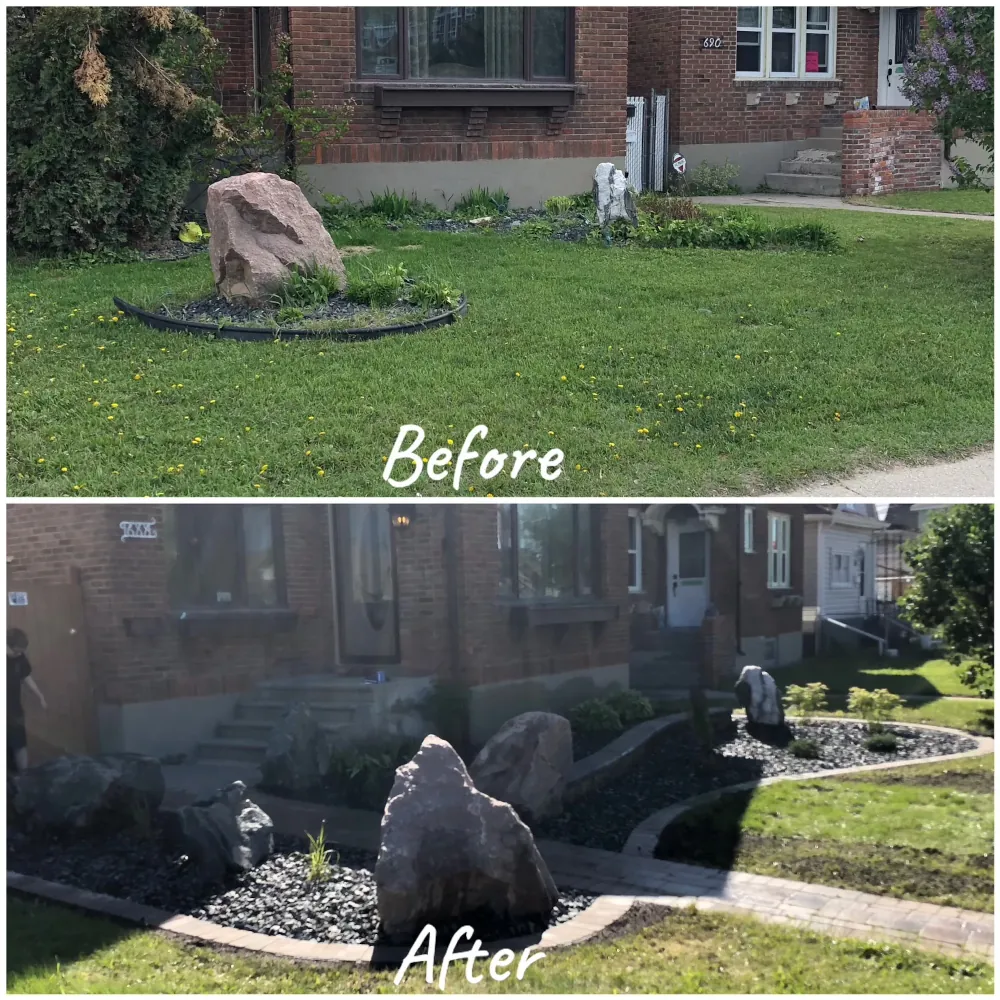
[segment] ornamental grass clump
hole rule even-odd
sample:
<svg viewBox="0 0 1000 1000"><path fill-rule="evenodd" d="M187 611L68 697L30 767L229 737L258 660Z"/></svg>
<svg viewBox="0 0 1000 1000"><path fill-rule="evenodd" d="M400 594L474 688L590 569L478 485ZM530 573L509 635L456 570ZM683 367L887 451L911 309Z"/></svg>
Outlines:
<svg viewBox="0 0 1000 1000"><path fill-rule="evenodd" d="M363 264L360 273L349 276L346 297L351 301L362 303L374 308L383 308L393 304L398 300L406 282L407 272L403 263L393 265L385 265L379 268Z"/></svg>
<svg viewBox="0 0 1000 1000"><path fill-rule="evenodd" d="M306 831L306 835L309 843L309 870L306 877L309 882L327 881L332 873L330 859L334 852L326 847L325 832L325 824L321 824L318 836L314 837Z"/></svg>

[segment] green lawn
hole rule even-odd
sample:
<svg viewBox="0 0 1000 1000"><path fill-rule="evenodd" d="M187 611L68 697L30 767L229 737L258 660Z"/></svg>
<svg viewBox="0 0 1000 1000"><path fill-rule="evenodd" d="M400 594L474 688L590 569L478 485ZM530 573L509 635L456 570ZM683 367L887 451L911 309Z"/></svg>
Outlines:
<svg viewBox="0 0 1000 1000"><path fill-rule="evenodd" d="M877 196L848 198L852 203L889 208L956 213L993 215L993 190L965 189L945 189L940 191L906 192Z"/></svg>
<svg viewBox="0 0 1000 1000"><path fill-rule="evenodd" d="M745 793L732 794L715 803L688 813L665 831L657 856L726 868L993 912L994 760L991 756L819 780L782 782Z"/></svg>
<svg viewBox="0 0 1000 1000"><path fill-rule="evenodd" d="M426 432L423 457L485 423L491 431L475 450L563 449L565 470L555 482L542 481L536 467L485 481L467 465L460 494L626 496L743 494L780 490L808 478L886 462L961 455L993 441L993 243L991 227L974 221L776 209L765 214L797 221L821 220L840 233L844 253L615 249L494 235L356 230L335 235L339 243L377 245L379 253L347 261L349 270L380 259L444 277L469 293L469 317L457 326L365 344L323 342L239 344L156 332L113 316L112 294L152 307L167 297L194 297L212 288L208 259L68 268L10 263L8 270L8 478L12 496L398 496L381 475L400 424L420 424ZM404 492L454 496L451 480L432 482L426 475Z"/></svg>
<svg viewBox="0 0 1000 1000"><path fill-rule="evenodd" d="M550 953L529 967L523 981L468 983L463 980L464 964L451 967L448 992L541 993L992 993L994 969L985 962L950 958L895 946L838 940L802 930L770 925L747 918L678 911L642 930L617 939ZM9 993L351 993L438 992L423 980L423 967L416 967L397 990L392 974L342 967L321 968L234 952L215 951L152 932L133 929L51 905L14 898L8 898L7 988Z"/></svg>
<svg viewBox="0 0 1000 1000"><path fill-rule="evenodd" d="M832 694L845 693L852 687L870 689L883 688L900 695L976 696L977 692L960 681L960 670L944 659L928 656L924 658L908 657L902 660L893 661L867 653L853 653L839 656L816 657L791 667L776 669L773 676L783 689L790 684L825 683Z"/></svg>
<svg viewBox="0 0 1000 1000"><path fill-rule="evenodd" d="M958 700L946 699L924 702L912 702L901 706L890 714L890 721L919 723L963 730L977 735L994 736L994 700L970 698ZM850 717L840 706L846 705L846 696L831 696L829 701L832 711L814 714Z"/></svg>

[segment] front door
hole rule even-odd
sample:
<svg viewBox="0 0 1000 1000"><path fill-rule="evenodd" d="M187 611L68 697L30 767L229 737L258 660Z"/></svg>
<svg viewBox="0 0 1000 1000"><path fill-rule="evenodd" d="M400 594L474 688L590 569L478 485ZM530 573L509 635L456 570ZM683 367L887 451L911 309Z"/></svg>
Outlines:
<svg viewBox="0 0 1000 1000"><path fill-rule="evenodd" d="M908 107L911 103L900 88L903 78L904 63L919 41L920 29L920 8L884 8L880 10L879 79L878 107Z"/></svg>
<svg viewBox="0 0 1000 1000"><path fill-rule="evenodd" d="M667 546L667 620L670 627L691 627L700 625L709 602L709 587L708 530L698 521L680 522L668 521Z"/></svg>

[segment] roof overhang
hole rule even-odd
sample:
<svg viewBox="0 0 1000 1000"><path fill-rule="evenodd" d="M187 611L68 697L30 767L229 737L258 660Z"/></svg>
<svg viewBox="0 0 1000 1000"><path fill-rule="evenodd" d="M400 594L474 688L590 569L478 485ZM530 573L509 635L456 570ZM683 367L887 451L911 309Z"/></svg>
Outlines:
<svg viewBox="0 0 1000 1000"><path fill-rule="evenodd" d="M651 504L646 507L642 516L643 524L660 534L664 533L667 520L671 513L676 514L686 507L690 512L692 517L703 522L710 530L715 531L719 528L720 518L726 513L726 507L722 505L696 504L685 502Z"/></svg>

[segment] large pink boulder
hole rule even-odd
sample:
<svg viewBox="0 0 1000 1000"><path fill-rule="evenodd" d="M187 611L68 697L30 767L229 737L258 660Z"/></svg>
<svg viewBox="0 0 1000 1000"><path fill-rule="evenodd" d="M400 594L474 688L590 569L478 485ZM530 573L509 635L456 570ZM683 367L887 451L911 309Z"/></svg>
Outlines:
<svg viewBox="0 0 1000 1000"><path fill-rule="evenodd" d="M271 173L250 173L227 178L210 185L207 196L207 220L210 233L209 250L218 293L230 301L261 305L283 284L292 268L307 269L321 267L339 275L342 290L347 282L341 257L319 214L296 184Z"/></svg>

